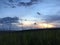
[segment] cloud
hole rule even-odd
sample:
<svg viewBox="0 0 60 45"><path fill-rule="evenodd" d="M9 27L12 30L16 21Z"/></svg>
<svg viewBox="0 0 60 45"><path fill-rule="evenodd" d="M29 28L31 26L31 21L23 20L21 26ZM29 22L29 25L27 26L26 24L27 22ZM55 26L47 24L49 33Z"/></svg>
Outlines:
<svg viewBox="0 0 60 45"><path fill-rule="evenodd" d="M15 1L11 0L7 0L12 3Z"/></svg>
<svg viewBox="0 0 60 45"><path fill-rule="evenodd" d="M38 3L40 1L41 3L41 0L31 0L28 2L22 1L24 2L13 0L9 0L5 1L3 0L3 2L6 6L7 5L13 8L14 8L18 6L31 6ZM27 1L28 1L29 0L27 0Z"/></svg>
<svg viewBox="0 0 60 45"><path fill-rule="evenodd" d="M20 2L19 1L18 6L30 6L34 4L31 2L24 3L26 2Z"/></svg>
<svg viewBox="0 0 60 45"><path fill-rule="evenodd" d="M60 15L49 15L45 17L45 21L52 22L60 22Z"/></svg>
<svg viewBox="0 0 60 45"><path fill-rule="evenodd" d="M1 24L8 23L18 23L18 19L19 21L18 17L12 17L14 18L8 17L3 17L5 18L0 18L0 22Z"/></svg>
<svg viewBox="0 0 60 45"><path fill-rule="evenodd" d="M31 0L31 2L37 2L39 0Z"/></svg>

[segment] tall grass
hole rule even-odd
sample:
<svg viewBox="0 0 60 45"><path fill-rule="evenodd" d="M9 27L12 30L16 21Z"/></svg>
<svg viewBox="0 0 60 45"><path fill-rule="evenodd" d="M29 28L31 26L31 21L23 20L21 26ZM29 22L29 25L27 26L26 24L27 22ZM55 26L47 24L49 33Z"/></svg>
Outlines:
<svg viewBox="0 0 60 45"><path fill-rule="evenodd" d="M60 45L60 30L43 30L37 31L39 30L35 31L28 31L14 32L0 32L0 45Z"/></svg>

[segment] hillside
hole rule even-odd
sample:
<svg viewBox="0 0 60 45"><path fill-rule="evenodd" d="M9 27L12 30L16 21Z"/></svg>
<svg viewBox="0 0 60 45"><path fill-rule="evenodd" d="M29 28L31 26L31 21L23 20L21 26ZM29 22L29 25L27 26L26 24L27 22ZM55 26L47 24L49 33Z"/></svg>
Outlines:
<svg viewBox="0 0 60 45"><path fill-rule="evenodd" d="M53 28L55 29L38 29L32 30L34 29L30 30L18 31L0 31L0 45L60 45L60 29L56 28L57 29Z"/></svg>

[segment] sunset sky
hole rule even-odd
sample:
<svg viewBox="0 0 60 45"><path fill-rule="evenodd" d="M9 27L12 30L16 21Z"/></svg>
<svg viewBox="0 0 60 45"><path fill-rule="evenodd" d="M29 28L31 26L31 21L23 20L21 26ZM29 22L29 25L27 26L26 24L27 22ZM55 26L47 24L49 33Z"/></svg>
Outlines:
<svg viewBox="0 0 60 45"><path fill-rule="evenodd" d="M15 16L20 18L18 19L23 19L32 20L36 20L38 21L34 21L38 23L39 21L39 24L43 24L41 22L46 22L44 24L47 24L47 21L50 26L50 24L56 27L60 27L60 0L0 0L0 18L9 17L14 17ZM40 15L36 14L39 13L40 13ZM25 22L28 23L30 22ZM23 23L25 23L24 21Z"/></svg>

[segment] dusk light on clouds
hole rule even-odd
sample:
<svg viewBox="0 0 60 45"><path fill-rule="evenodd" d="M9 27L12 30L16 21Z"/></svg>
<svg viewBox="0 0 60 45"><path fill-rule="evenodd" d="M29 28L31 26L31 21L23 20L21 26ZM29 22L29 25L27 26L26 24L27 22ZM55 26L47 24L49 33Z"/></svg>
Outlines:
<svg viewBox="0 0 60 45"><path fill-rule="evenodd" d="M32 25L36 22L38 24L34 27L39 28L42 28L40 27L47 28L46 25L48 25L48 28L56 27L60 27L60 0L0 0L0 19L1 17L0 21L1 20L6 17L13 17L11 18L16 17L20 18L19 19L17 24L15 24L15 27L19 29L20 28L21 28L20 22L21 23L23 23L23 26L27 28L33 28L31 27L35 28L33 27L35 25ZM13 27L14 27L13 23L12 26ZM2 27L1 25L0 28ZM38 15L38 13L39 13L39 14ZM34 20L35 20L35 21L34 22ZM29 24L29 22L30 22L30 23ZM2 24L2 23L1 22L1 24ZM19 24L18 25L18 23L19 23ZM43 25L42 26L42 24L43 24ZM20 27L19 28L19 26L20 26ZM28 26L29 26L30 27L28 27Z"/></svg>

